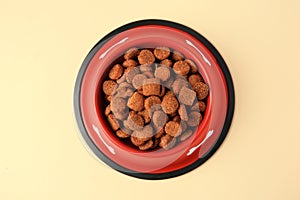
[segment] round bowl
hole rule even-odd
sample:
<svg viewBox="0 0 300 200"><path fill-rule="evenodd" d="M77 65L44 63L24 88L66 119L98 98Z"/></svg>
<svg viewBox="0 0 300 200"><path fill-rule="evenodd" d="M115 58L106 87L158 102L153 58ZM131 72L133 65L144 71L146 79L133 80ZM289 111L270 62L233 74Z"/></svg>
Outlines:
<svg viewBox="0 0 300 200"><path fill-rule="evenodd" d="M195 31L181 24L163 20L143 20L127 24L111 32L102 39L94 46L85 59L78 74L75 87L74 96L74 106L76 119L81 133L85 141L94 154L113 169L128 175L139 178L150 179L162 179L169 178L183 174L192 170L204 163L218 148L221 144L226 136L232 120L234 108L234 92L232 80L228 69L224 61L221 56L208 40ZM196 63L198 70L209 87L209 95L207 99L207 107L203 119L192 136L175 147L169 150L159 149L148 151L141 151L130 146L121 141L113 132L108 124L104 114L104 95L101 88L102 84L107 77L108 72L116 60L122 56L125 51L133 47L144 48L154 48L158 46L166 46L180 52L186 57L192 60Z"/></svg>

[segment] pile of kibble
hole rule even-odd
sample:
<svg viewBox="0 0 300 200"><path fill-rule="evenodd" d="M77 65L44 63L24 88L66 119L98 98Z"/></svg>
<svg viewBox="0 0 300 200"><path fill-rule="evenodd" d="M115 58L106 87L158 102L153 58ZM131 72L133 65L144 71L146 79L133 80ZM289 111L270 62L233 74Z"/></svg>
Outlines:
<svg viewBox="0 0 300 200"><path fill-rule="evenodd" d="M189 59L185 59L181 53L176 51L171 52L170 48L166 47L158 47L153 50L149 49L144 49L132 48L125 52L121 62L113 65L108 74L108 78L104 82L102 86L107 104L104 113L114 133L122 140L129 141L141 150L146 150L161 147L165 149L169 149L190 137L194 132L202 120L202 116L206 108L206 103L209 92L209 88L198 71L197 67L193 61Z"/></svg>

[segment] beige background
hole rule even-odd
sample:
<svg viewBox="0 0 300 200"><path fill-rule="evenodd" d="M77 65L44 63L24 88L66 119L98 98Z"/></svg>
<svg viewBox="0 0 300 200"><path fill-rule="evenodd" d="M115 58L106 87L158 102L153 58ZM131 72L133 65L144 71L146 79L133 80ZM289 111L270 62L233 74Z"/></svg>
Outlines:
<svg viewBox="0 0 300 200"><path fill-rule="evenodd" d="M147 200L160 199L246 199L278 200L287 199L300 199L300 128L299 123L300 100L299 63L300 27L299 0L241 1L237 0L217 1L140 1L62 1L18 1L0 0L0 123L0 200L21 199L31 200L46 199L131 199ZM233 123L228 136L222 146L210 160L196 170L177 178L159 181L149 181L132 178L116 172L100 163L86 151L79 138L73 114L72 98L75 79L83 59L96 42L109 32L125 23L144 18L158 18L176 21L191 27L207 37L216 47L224 57L232 73L236 91L236 108Z"/></svg>

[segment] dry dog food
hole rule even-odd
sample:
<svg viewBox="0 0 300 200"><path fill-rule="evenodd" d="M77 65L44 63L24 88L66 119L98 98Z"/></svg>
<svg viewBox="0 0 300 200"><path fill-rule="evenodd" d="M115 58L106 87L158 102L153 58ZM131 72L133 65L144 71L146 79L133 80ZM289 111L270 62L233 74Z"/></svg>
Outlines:
<svg viewBox="0 0 300 200"><path fill-rule="evenodd" d="M172 50L168 47L158 47L154 49L143 49L133 48L129 49L124 53L123 58L113 65L108 73L107 80L103 81L102 88L106 103L103 113L107 121L115 135L127 144L131 144L138 149L143 151L158 148L169 149L186 140L191 137L201 122L206 109L206 104L209 93L209 89L193 61L187 58L180 52Z"/></svg>

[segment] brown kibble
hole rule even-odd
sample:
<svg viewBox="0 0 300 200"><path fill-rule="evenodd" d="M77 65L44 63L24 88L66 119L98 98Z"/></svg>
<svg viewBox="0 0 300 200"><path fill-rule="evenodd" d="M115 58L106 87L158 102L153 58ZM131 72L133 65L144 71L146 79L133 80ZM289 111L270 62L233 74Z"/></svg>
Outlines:
<svg viewBox="0 0 300 200"><path fill-rule="evenodd" d="M117 83L115 81L111 80L106 80L105 82L104 80L103 86L102 88L104 93L107 95L112 95L117 86Z"/></svg>
<svg viewBox="0 0 300 200"><path fill-rule="evenodd" d="M161 86L161 91L159 95L157 96L162 97L164 96L166 92L166 88L162 85Z"/></svg>
<svg viewBox="0 0 300 200"><path fill-rule="evenodd" d="M111 112L111 105L109 104L106 108L104 114L105 112L105 116L108 116Z"/></svg>
<svg viewBox="0 0 300 200"><path fill-rule="evenodd" d="M188 121L188 116L187 111L185 105L181 104L178 110L178 112L180 116L180 118L184 121Z"/></svg>
<svg viewBox="0 0 300 200"><path fill-rule="evenodd" d="M151 96L147 98L146 97L144 104L145 109L150 109L153 105L160 104L161 104L161 101L159 97L155 96Z"/></svg>
<svg viewBox="0 0 300 200"><path fill-rule="evenodd" d="M124 55L124 58L127 60L132 59L138 56L140 52L137 48L132 48L128 50L127 50Z"/></svg>
<svg viewBox="0 0 300 200"><path fill-rule="evenodd" d="M127 138L131 135L125 131L121 130L117 130L116 133L117 136L121 138Z"/></svg>
<svg viewBox="0 0 300 200"><path fill-rule="evenodd" d="M111 110L113 113L116 119L123 120L127 118L128 114L128 109L124 109L126 108L126 101L122 98L118 97L114 97L112 100L111 105Z"/></svg>
<svg viewBox="0 0 300 200"><path fill-rule="evenodd" d="M186 61L190 66L191 67L190 71L191 73L195 73L198 72L197 66L196 65L193 61L189 59L185 59L185 63Z"/></svg>
<svg viewBox="0 0 300 200"><path fill-rule="evenodd" d="M183 78L179 78L175 80L172 85L172 89L175 94L179 94L180 91L182 87L186 87L188 86L188 82L184 79Z"/></svg>
<svg viewBox="0 0 300 200"><path fill-rule="evenodd" d="M150 115L150 111L147 109L144 110L137 113L142 116L144 120L145 123L149 123L151 120Z"/></svg>
<svg viewBox="0 0 300 200"><path fill-rule="evenodd" d="M132 87L132 85L126 82L123 82L122 84L121 82L116 90L117 93L116 94L114 97L119 97L126 98L130 96L132 96L133 92Z"/></svg>
<svg viewBox="0 0 300 200"><path fill-rule="evenodd" d="M200 111L200 112L204 112L206 108L206 104L202 101L197 101L199 102L195 102L193 106L192 105L191 110Z"/></svg>
<svg viewBox="0 0 300 200"><path fill-rule="evenodd" d="M135 130L132 134L132 136L136 137L143 141L147 141L147 140L151 139L151 138L153 135L153 128L149 125L145 126L142 130Z"/></svg>
<svg viewBox="0 0 300 200"><path fill-rule="evenodd" d="M189 116L189 120L187 121L188 125L193 127L198 126L202 119L202 116L200 112L196 112L194 111L190 113Z"/></svg>
<svg viewBox="0 0 300 200"><path fill-rule="evenodd" d="M119 129L119 127L120 127L118 122L115 118L113 114L109 114L107 118L110 125L114 132L115 131Z"/></svg>
<svg viewBox="0 0 300 200"><path fill-rule="evenodd" d="M176 139L175 138L171 138L173 139L166 145L168 146L162 147L166 150L168 150L174 147L175 147L176 143Z"/></svg>
<svg viewBox="0 0 300 200"><path fill-rule="evenodd" d="M112 95L105 95L105 97L106 101L111 102L112 98Z"/></svg>
<svg viewBox="0 0 300 200"><path fill-rule="evenodd" d="M167 97L175 97L175 93L173 91L169 91L164 95Z"/></svg>
<svg viewBox="0 0 300 200"><path fill-rule="evenodd" d="M152 147L154 143L152 140L147 141L145 144L139 146L139 149L142 150L147 150L151 148L152 148Z"/></svg>
<svg viewBox="0 0 300 200"><path fill-rule="evenodd" d="M120 97L114 97L113 99L112 97L111 106L111 111L114 112L121 112L125 110L126 106L126 100Z"/></svg>
<svg viewBox="0 0 300 200"><path fill-rule="evenodd" d="M192 74L188 79L189 82L192 87L194 87L195 83L202 81L203 81L203 80L200 74Z"/></svg>
<svg viewBox="0 0 300 200"><path fill-rule="evenodd" d="M209 88L208 88L207 84L206 84L202 82L199 82L195 83L193 88L195 91L197 95L198 100L201 100L207 97L209 92Z"/></svg>
<svg viewBox="0 0 300 200"><path fill-rule="evenodd" d="M131 130L142 130L144 126L144 121L141 115L137 114L135 114L131 115L133 114L129 115L128 119L123 122L123 123L125 127L130 129Z"/></svg>
<svg viewBox="0 0 300 200"><path fill-rule="evenodd" d="M167 47L158 47L154 49L154 54L157 59L162 60L166 59L170 54L170 49Z"/></svg>
<svg viewBox="0 0 300 200"><path fill-rule="evenodd" d="M131 136L130 138L132 143L136 146L140 146L144 144L146 142L141 139L137 137Z"/></svg>
<svg viewBox="0 0 300 200"><path fill-rule="evenodd" d="M183 121L182 122L181 120L180 125L182 132L184 132L187 128L187 123Z"/></svg>
<svg viewBox="0 0 300 200"><path fill-rule="evenodd" d="M167 150L175 146L178 142L186 140L193 134L195 129L202 120L202 114L206 108L206 98L209 93L208 85L204 81L194 61L189 59L185 59L182 53L175 51L171 52L170 47L158 47L153 50L143 49L140 50L134 47L126 51L124 55L125 60L122 60L112 66L107 76L108 80L103 82L102 88L106 102L104 109L104 113L115 135L126 142L130 140L132 144L142 151L155 148L159 146Z"/></svg>
<svg viewBox="0 0 300 200"><path fill-rule="evenodd" d="M155 78L150 78L152 79L148 79L144 80L143 87L143 93L145 96L158 95L159 95L161 91L161 87L160 82L159 80Z"/></svg>
<svg viewBox="0 0 300 200"><path fill-rule="evenodd" d="M125 68L123 75L125 75L125 81L127 81L126 78L126 74L131 70L135 68L136 67L127 67L129 68ZM122 78L122 77L121 76L121 78Z"/></svg>
<svg viewBox="0 0 300 200"><path fill-rule="evenodd" d="M123 72L123 67L119 64L117 64L113 66L109 73L109 78L113 80L117 80L118 79L122 76Z"/></svg>
<svg viewBox="0 0 300 200"><path fill-rule="evenodd" d="M138 74L132 79L132 83L133 87L137 89L138 88L142 86L145 79L147 79L147 77L143 74Z"/></svg>
<svg viewBox="0 0 300 200"><path fill-rule="evenodd" d="M172 59L174 59L176 61L182 61L184 58L183 54L179 53L181 52L175 51L174 51L172 55Z"/></svg>
<svg viewBox="0 0 300 200"><path fill-rule="evenodd" d="M143 87L139 87L137 90L138 93L142 95L143 95Z"/></svg>
<svg viewBox="0 0 300 200"><path fill-rule="evenodd" d="M150 107L152 108L148 109L150 114L151 117L152 115L155 111L162 110L162 108L160 104L156 104L152 106Z"/></svg>
<svg viewBox="0 0 300 200"><path fill-rule="evenodd" d="M169 95L165 95L163 98L161 105L163 110L164 110L164 112L168 114L172 114L172 113L176 112L179 106L179 104L175 96Z"/></svg>
<svg viewBox="0 0 300 200"><path fill-rule="evenodd" d="M178 113L176 110L175 112L174 112L168 115L173 118L174 117L179 114Z"/></svg>
<svg viewBox="0 0 300 200"><path fill-rule="evenodd" d="M155 57L151 51L145 49L143 50L142 50L138 56L139 63L143 65L144 64L149 64L154 63L155 59Z"/></svg>
<svg viewBox="0 0 300 200"><path fill-rule="evenodd" d="M172 62L172 61L168 59L165 59L161 61L160 64L168 67L171 67L173 63Z"/></svg>
<svg viewBox="0 0 300 200"><path fill-rule="evenodd" d="M176 143L176 139L171 136L167 134L168 135L162 136L160 141L159 146L165 149L169 149L173 147L174 147L175 143Z"/></svg>
<svg viewBox="0 0 300 200"><path fill-rule="evenodd" d="M156 129L160 129L164 127L164 126L168 120L168 117L163 111L159 110L157 112L156 110L153 114L152 119L154 125Z"/></svg>
<svg viewBox="0 0 300 200"><path fill-rule="evenodd" d="M129 88L124 91L118 91L116 95L115 96L123 98L126 98L132 96L134 92L133 91L133 90Z"/></svg>
<svg viewBox="0 0 300 200"><path fill-rule="evenodd" d="M122 65L127 68L132 68L137 66L138 64L135 60L129 59L130 60L125 60Z"/></svg>
<svg viewBox="0 0 300 200"><path fill-rule="evenodd" d="M161 67L156 68L155 72L154 74L156 78L158 78L163 81L167 81L170 77L170 71L168 67L163 66Z"/></svg>
<svg viewBox="0 0 300 200"><path fill-rule="evenodd" d="M124 72L122 76L117 80L115 81L119 84L120 84L126 81L126 77L125 74L126 72L125 71L129 68L125 68L127 69L123 70Z"/></svg>
<svg viewBox="0 0 300 200"><path fill-rule="evenodd" d="M122 82L124 83L120 83L116 90L117 91L123 90L121 91L123 92L128 88L132 88L132 85L131 84L127 82Z"/></svg>
<svg viewBox="0 0 300 200"><path fill-rule="evenodd" d="M154 74L150 71L147 71L143 73L147 78L154 78Z"/></svg>
<svg viewBox="0 0 300 200"><path fill-rule="evenodd" d="M141 72L151 72L153 69L152 65L154 64L143 64L145 65L140 65L139 67Z"/></svg>
<svg viewBox="0 0 300 200"><path fill-rule="evenodd" d="M170 77L165 83L164 81L164 86L168 88L169 90L171 88L174 81L174 76L170 76Z"/></svg>
<svg viewBox="0 0 300 200"><path fill-rule="evenodd" d="M159 138L163 136L165 133L164 128L162 128L158 131L157 132L155 135L155 138Z"/></svg>
<svg viewBox="0 0 300 200"><path fill-rule="evenodd" d="M193 131L192 130L188 130L184 132L180 137L180 141L184 141L190 137L193 133Z"/></svg>
<svg viewBox="0 0 300 200"><path fill-rule="evenodd" d="M173 121L169 121L165 126L165 132L173 137L176 137L180 135L182 131L179 123Z"/></svg>
<svg viewBox="0 0 300 200"><path fill-rule="evenodd" d="M139 69L136 67L132 68L126 73L126 79L128 83L131 83L134 77L140 73Z"/></svg>
<svg viewBox="0 0 300 200"><path fill-rule="evenodd" d="M139 111L143 110L144 106L144 99L143 95L142 95L137 92L135 92L128 100L127 106L131 109L135 111Z"/></svg>
<svg viewBox="0 0 300 200"><path fill-rule="evenodd" d="M199 104L199 108L200 112L204 112L206 109L206 105L203 101L199 101L198 104Z"/></svg>
<svg viewBox="0 0 300 200"><path fill-rule="evenodd" d="M183 61L177 61L175 64L174 62L173 69L175 73L180 75L185 76L189 73L190 69L190 65L187 62Z"/></svg>
<svg viewBox="0 0 300 200"><path fill-rule="evenodd" d="M121 120L123 120L127 118L128 116L128 110L122 110L124 111L114 112L113 113L116 119Z"/></svg>
<svg viewBox="0 0 300 200"><path fill-rule="evenodd" d="M179 115L175 115L177 116L173 117L172 121L179 123L180 123L181 119Z"/></svg>
<svg viewBox="0 0 300 200"><path fill-rule="evenodd" d="M196 92L186 87L185 87L181 88L181 89L179 93L179 97L178 97L180 102L186 105L187 105L191 106L193 103L196 97Z"/></svg>
<svg viewBox="0 0 300 200"><path fill-rule="evenodd" d="M156 148L159 144L160 143L160 139L158 138L154 138L153 141L153 146L151 147L152 149Z"/></svg>

